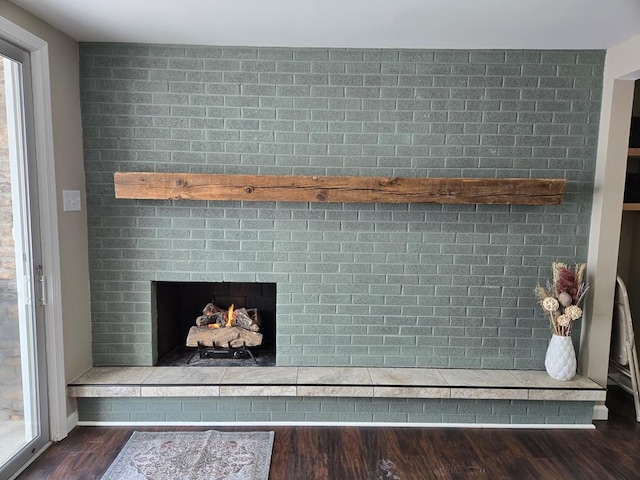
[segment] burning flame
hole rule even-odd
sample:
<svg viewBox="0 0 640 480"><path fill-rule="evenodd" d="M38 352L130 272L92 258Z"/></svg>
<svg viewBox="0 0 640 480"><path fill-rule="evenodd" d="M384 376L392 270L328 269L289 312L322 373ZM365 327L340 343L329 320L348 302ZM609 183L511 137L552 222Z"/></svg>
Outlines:
<svg viewBox="0 0 640 480"><path fill-rule="evenodd" d="M212 323L208 324L208 328L214 329L230 327L232 326L234 315L234 304L233 304L228 308L227 315L224 325L220 325L216 323Z"/></svg>
<svg viewBox="0 0 640 480"><path fill-rule="evenodd" d="M231 327L232 325L233 316L234 312L234 304L233 304L229 307L225 326L226 327Z"/></svg>

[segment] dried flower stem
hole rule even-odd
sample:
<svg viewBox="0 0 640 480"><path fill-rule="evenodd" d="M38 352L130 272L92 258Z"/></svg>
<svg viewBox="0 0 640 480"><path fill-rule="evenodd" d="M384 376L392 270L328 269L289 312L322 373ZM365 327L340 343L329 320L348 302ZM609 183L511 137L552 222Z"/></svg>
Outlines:
<svg viewBox="0 0 640 480"><path fill-rule="evenodd" d="M582 311L579 307L590 287L584 283L584 276L586 268L584 263L576 264L573 269L561 262L553 262L552 267L552 282L548 282L546 288L536 285L534 292L545 314L549 319L551 329L555 335L564 336L570 336L573 322L581 317Z"/></svg>

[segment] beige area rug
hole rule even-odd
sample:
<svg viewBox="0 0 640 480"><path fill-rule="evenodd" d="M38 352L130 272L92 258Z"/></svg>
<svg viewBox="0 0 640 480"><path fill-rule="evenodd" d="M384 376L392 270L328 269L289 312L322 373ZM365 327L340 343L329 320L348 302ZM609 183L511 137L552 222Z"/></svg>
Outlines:
<svg viewBox="0 0 640 480"><path fill-rule="evenodd" d="M211 430L203 432L134 432L129 440L101 480L268 480L274 436L274 432L223 432Z"/></svg>

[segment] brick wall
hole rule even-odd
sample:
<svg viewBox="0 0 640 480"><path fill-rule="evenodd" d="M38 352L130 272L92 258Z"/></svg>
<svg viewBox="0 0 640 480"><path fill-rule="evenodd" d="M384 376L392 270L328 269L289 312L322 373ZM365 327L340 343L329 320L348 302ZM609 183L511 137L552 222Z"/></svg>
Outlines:
<svg viewBox="0 0 640 480"><path fill-rule="evenodd" d="M265 397L229 397L225 398L205 397L163 397L154 399L142 398L78 398L80 422L167 422L172 424L190 422L216 424L223 422L261 422L270 423L296 422L325 424L329 422L348 423L364 423L369 422L384 423L449 424L453 423L510 424L530 425L537 424L591 424L594 402L493 400L345 398Z"/></svg>
<svg viewBox="0 0 640 480"><path fill-rule="evenodd" d="M85 162L89 227L94 364L99 365L147 365L153 362L150 282L154 280L199 281L256 281L277 283L278 365L420 366L541 369L550 328L537 309L532 287L550 276L550 262L586 260L604 52L580 51L447 51L231 48L82 43L80 50ZM515 206L261 203L115 200L113 193L114 171L206 172L210 173L462 177L566 177L569 189L562 205L545 207Z"/></svg>

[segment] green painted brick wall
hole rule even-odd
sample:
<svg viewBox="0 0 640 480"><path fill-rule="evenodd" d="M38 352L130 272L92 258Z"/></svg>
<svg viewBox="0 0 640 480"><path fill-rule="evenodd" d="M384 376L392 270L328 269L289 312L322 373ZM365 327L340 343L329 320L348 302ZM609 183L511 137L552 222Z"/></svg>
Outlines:
<svg viewBox="0 0 640 480"><path fill-rule="evenodd" d="M155 399L131 398L78 398L80 422L211 422L317 422L325 424L329 422L430 423L444 424L451 423L522 424L592 424L593 402L523 401L494 400L402 399L312 398L288 397L232 397L216 399L205 397L181 398L176 396Z"/></svg>
<svg viewBox="0 0 640 480"><path fill-rule="evenodd" d="M148 365L152 363L151 280L277 282L278 365L416 366L541 369L550 328L537 309L532 287L549 278L551 262L586 260L604 56L602 51L462 51L254 48L105 44L80 44L81 85L89 231L94 364L99 365ZM568 179L568 191L561 206L330 204L115 200L112 174L117 171L200 172L210 173L451 177L548 177Z"/></svg>

